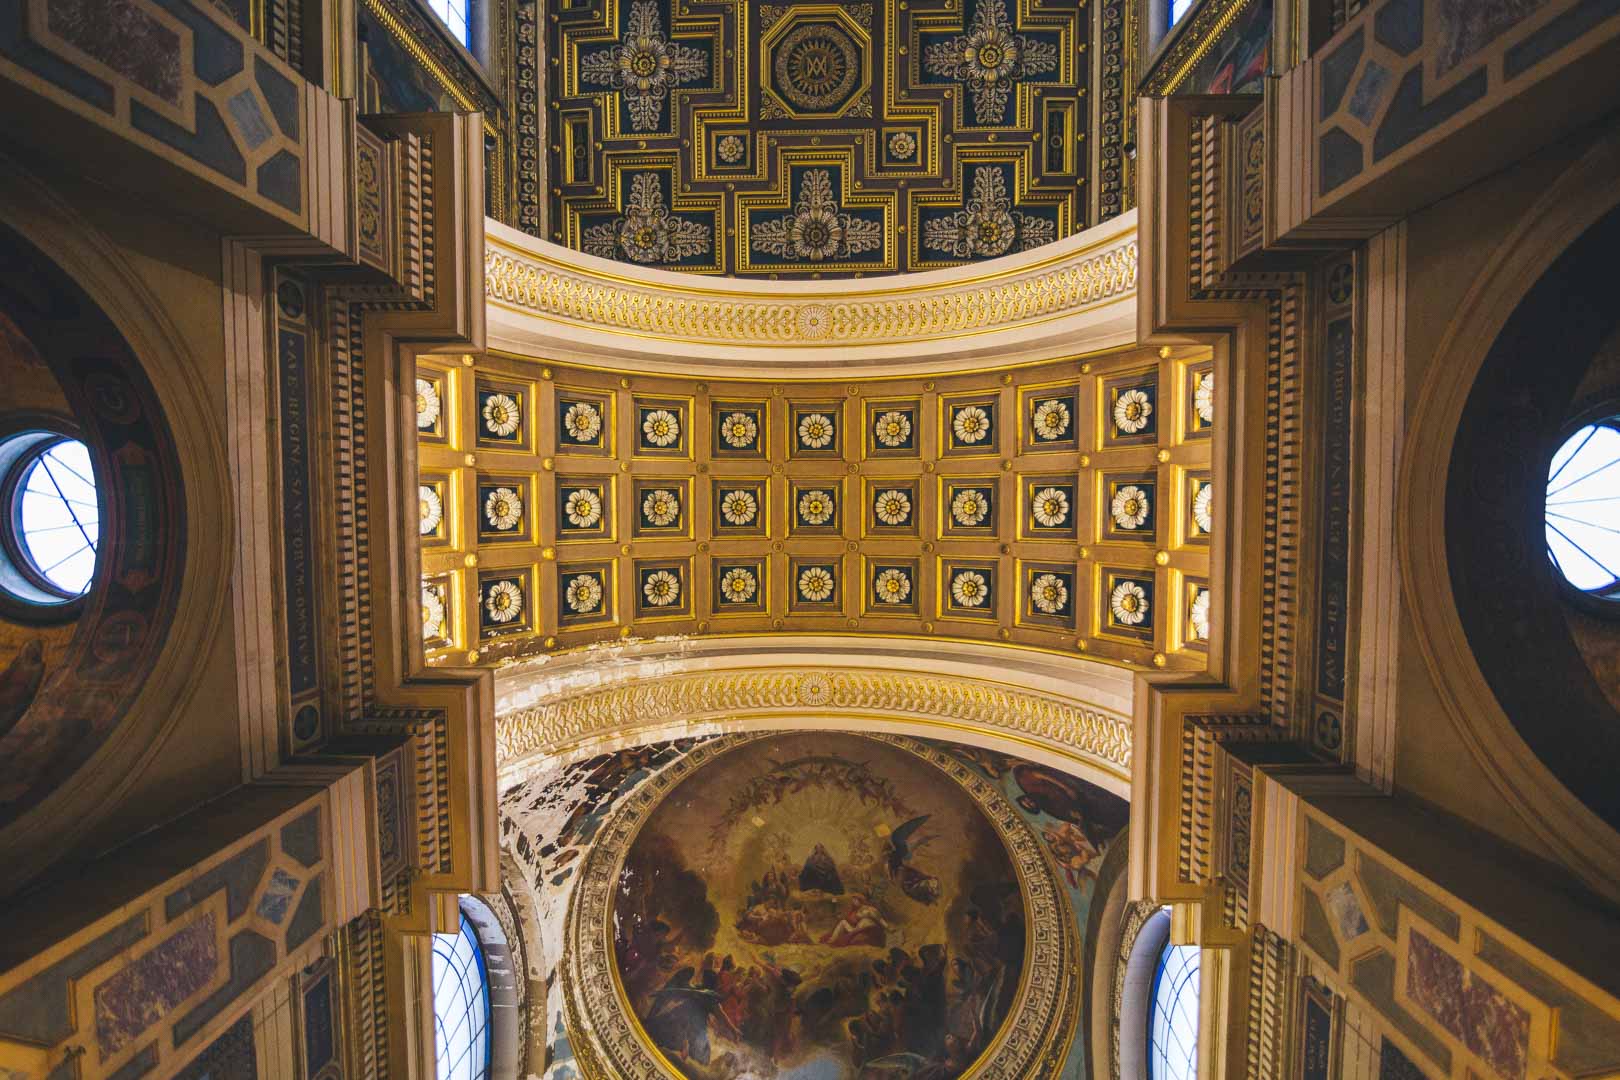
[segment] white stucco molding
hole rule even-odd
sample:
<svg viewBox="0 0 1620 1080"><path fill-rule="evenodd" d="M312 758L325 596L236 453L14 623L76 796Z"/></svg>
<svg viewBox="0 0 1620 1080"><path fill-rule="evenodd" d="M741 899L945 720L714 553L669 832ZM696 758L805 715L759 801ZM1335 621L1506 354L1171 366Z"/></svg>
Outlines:
<svg viewBox="0 0 1620 1080"><path fill-rule="evenodd" d="M650 269L584 254L486 220L486 277L488 348L517 355L617 369L710 376L805 378L937 374L1087 355L1135 344L1137 259L1135 210L1064 240L980 263L945 270L854 279L780 281L725 278Z"/></svg>
<svg viewBox="0 0 1620 1080"><path fill-rule="evenodd" d="M1129 792L1131 725L1135 675L1124 668L1086 659L1000 645L848 636L771 636L657 640L609 645L524 662L496 671L496 737L501 791L562 763L616 748L680 736L763 729L818 728L883 731L947 739L997 749L1068 770L1126 798Z"/></svg>

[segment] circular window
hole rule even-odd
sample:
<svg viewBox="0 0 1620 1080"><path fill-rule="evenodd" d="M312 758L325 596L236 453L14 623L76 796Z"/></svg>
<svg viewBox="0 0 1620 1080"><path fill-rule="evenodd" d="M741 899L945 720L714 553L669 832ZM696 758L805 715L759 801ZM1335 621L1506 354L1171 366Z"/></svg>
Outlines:
<svg viewBox="0 0 1620 1080"><path fill-rule="evenodd" d="M1548 555L1557 571L1571 587L1587 595L1608 600L1620 600L1620 417L1611 417L1582 426L1567 438L1555 454L1549 468L1545 502L1545 530Z"/></svg>
<svg viewBox="0 0 1620 1080"><path fill-rule="evenodd" d="M1200 980L1199 975L1200 949L1196 946L1166 944L1160 954L1151 997L1149 1028L1149 1074L1152 1080L1196 1080Z"/></svg>
<svg viewBox="0 0 1620 1080"><path fill-rule="evenodd" d="M464 913L458 934L435 935L432 966L433 1002L436 1025L437 1080L483 1080L488 1076L490 1044L490 1013L488 981L484 956L477 934Z"/></svg>
<svg viewBox="0 0 1620 1080"><path fill-rule="evenodd" d="M58 430L26 430L0 441L0 541L0 587L14 600L39 609L60 608L82 598L93 582L97 561L101 502L89 451L83 442Z"/></svg>

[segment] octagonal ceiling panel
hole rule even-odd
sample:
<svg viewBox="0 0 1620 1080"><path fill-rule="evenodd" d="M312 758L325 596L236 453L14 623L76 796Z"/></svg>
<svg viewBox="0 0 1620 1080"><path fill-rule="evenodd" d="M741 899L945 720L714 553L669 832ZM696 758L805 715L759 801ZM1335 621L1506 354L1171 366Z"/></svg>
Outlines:
<svg viewBox="0 0 1620 1080"><path fill-rule="evenodd" d="M949 267L1045 245L1085 227L1087 8L1077 0L922 0L828 4L644 0L566 0L548 25L552 114L550 220L553 239L580 250L646 267L741 275L836 276Z"/></svg>

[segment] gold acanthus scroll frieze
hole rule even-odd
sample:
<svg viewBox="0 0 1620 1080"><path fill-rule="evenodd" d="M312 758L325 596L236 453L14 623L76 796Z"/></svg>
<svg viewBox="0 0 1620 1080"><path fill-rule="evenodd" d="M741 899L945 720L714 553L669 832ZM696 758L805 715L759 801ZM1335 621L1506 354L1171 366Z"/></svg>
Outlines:
<svg viewBox="0 0 1620 1080"><path fill-rule="evenodd" d="M927 290L903 276L886 279L894 284L848 293L797 295L769 292L762 282L754 292L738 288L733 296L694 276L693 284L646 282L591 271L489 237L486 249L486 294L491 302L550 319L584 324L607 331L711 343L837 345L923 340L1006 329L1075 314L1134 293L1137 280L1137 246L1134 226L1068 254L1016 269L999 260L984 264L982 276L942 282Z"/></svg>
<svg viewBox="0 0 1620 1080"><path fill-rule="evenodd" d="M1129 777L1131 754L1131 723L1129 718L1001 685L941 675L893 674L856 671L716 671L590 690L496 717L497 756L505 765L528 755L551 753L585 740L626 734L675 722L793 713L860 715L914 719L1034 740L1062 749L1114 776Z"/></svg>

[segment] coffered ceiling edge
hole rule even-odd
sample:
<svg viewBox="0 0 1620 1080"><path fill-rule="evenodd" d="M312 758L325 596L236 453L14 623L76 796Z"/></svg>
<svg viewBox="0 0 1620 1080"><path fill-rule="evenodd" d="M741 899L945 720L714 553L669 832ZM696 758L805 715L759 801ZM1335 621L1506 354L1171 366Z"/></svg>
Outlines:
<svg viewBox="0 0 1620 1080"><path fill-rule="evenodd" d="M1123 669L1078 658L1019 653L995 646L793 638L752 643L678 641L589 649L503 668L496 673L496 743L502 791L562 762L615 748L675 735L768 728L822 728L920 734L975 744L993 744L1061 767L1128 798L1135 675Z"/></svg>
<svg viewBox="0 0 1620 1080"><path fill-rule="evenodd" d="M636 267L583 254L486 220L485 274L489 347L518 355L636 371L755 379L772 372L795 378L937 374L1092 354L1135 344L1137 260L1136 213L1132 211L1062 241L967 267L860 279L773 281L721 279Z"/></svg>

